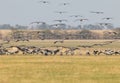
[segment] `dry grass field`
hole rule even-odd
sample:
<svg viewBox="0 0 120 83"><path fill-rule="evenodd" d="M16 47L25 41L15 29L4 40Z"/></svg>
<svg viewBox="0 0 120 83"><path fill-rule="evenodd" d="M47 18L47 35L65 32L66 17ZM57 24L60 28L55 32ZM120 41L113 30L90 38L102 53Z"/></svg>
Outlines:
<svg viewBox="0 0 120 83"><path fill-rule="evenodd" d="M99 57L91 56L4 56L0 57L0 83L120 83L120 56L97 56Z"/></svg>
<svg viewBox="0 0 120 83"><path fill-rule="evenodd" d="M12 41L8 44L4 44L4 46L19 45L28 45L32 46L32 45L40 47L49 47L54 46L52 47L57 46L61 46L72 47L76 47L80 45L89 45L98 44L102 44L106 42L113 41L114 41L114 42L108 45L102 46L96 46L93 48L102 48L100 49L105 48L120 48L120 40L64 40L64 43L60 43L54 44L54 41L57 41L55 40L30 40L30 42L24 41L20 41L18 42ZM0 42L4 42L2 41L0 41Z"/></svg>
<svg viewBox="0 0 120 83"><path fill-rule="evenodd" d="M0 56L0 83L120 83L120 57L119 55L113 56L107 56L103 55L97 56L90 55L92 56L51 56L31 55L19 55L19 57L16 53L15 55L6 55ZM57 46L76 47L79 45L89 45L102 43L110 41L112 41L114 40L65 40L64 43L58 43L56 44L52 43L56 40L32 40L29 42L24 41L26 42L21 41L19 42L15 42L13 41L8 44L3 45L6 47L13 45L26 45L30 46L47 47L47 48ZM102 46L97 46L93 48L81 48L81 50L85 50L102 49L115 49L120 50L120 41L115 39L114 42L108 45Z"/></svg>
<svg viewBox="0 0 120 83"><path fill-rule="evenodd" d="M89 30L92 32L100 34L102 36L103 36L103 32L107 32L105 31L110 32L113 30ZM14 30L0 30L0 32L3 36L3 37L8 35ZM66 32L71 33L75 33L82 30L58 30L62 32L61 33L65 31ZM29 32L34 31L32 32L37 31L42 31L40 30L17 30L20 31L24 31L22 32L26 31ZM53 32L55 30L50 30Z"/></svg>

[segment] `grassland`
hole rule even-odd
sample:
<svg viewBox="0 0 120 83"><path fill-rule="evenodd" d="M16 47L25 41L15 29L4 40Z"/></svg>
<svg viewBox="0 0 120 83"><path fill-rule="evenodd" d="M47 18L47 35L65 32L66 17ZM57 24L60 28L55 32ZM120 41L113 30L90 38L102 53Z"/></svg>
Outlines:
<svg viewBox="0 0 120 83"><path fill-rule="evenodd" d="M105 42L110 41L114 41L114 42L108 45L102 46L96 46L93 48L102 48L100 49L105 48L120 48L120 40L64 40L64 43L58 43L56 44L52 43L56 40L30 40L30 42L28 42L24 41L26 42L22 41L18 42L12 41L8 44L4 44L5 47L13 45L26 45L30 46L34 45L32 46L43 47L48 47L61 46L72 47L76 47L80 45L88 45L99 44L103 44ZM0 42L4 42L2 41L0 41Z"/></svg>
<svg viewBox="0 0 120 83"><path fill-rule="evenodd" d="M4 56L0 57L0 83L120 83L120 56L101 56L97 57L93 56L55 56L46 56L48 57L42 56Z"/></svg>
<svg viewBox="0 0 120 83"><path fill-rule="evenodd" d="M0 83L120 83L120 56L96 56L49 56L31 55L25 55L27 56L19 55L21 56L15 55L8 55L10 56L5 55L4 56L0 56ZM44 47L59 46L76 47L79 45L90 45L98 43L103 43L107 41L112 41L110 40L65 40L64 43L53 44L53 42L56 40L46 40L38 41L32 40L29 42L22 42L24 41L16 42L13 41L9 43L11 44L4 44L5 47L13 45L32 45L40 47ZM120 41L118 40L108 45L102 46L97 46L93 48L86 48L89 49L109 49L107 48L114 49L120 49Z"/></svg>

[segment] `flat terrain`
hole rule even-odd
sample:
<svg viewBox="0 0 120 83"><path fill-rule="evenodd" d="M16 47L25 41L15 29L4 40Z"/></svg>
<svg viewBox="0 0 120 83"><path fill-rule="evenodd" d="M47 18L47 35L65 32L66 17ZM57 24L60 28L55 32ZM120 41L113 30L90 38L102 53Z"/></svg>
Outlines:
<svg viewBox="0 0 120 83"><path fill-rule="evenodd" d="M100 44L104 44L106 42L112 41L114 42L107 45L101 46L95 46L92 48L102 48L100 49L104 48L108 49L106 48L117 48L115 49L120 48L120 40L64 40L64 42L62 43L58 43L54 44L54 41L59 41L57 40L30 40L29 42L25 41L20 41L18 42L12 41L9 43L4 44L3 46L11 46L18 45L16 46L21 45L33 46L42 47L46 47L50 48L48 47L61 46L72 47L76 47L80 45L87 45ZM0 43L3 42L1 39Z"/></svg>
<svg viewBox="0 0 120 83"><path fill-rule="evenodd" d="M32 55L19 55L19 57L16 53L15 55L6 55L0 56L0 83L120 83L120 56L118 55L108 56L104 55L96 56L93 55L89 56L61 56L55 55L57 56L50 56ZM29 42L24 41L16 42L13 41L8 44L9 43L5 43L4 46L7 47L13 45L24 45L31 46L44 47L49 49L49 47L60 46L72 47L76 47L80 45L88 45L99 44L103 44L106 42L112 41L114 42L103 46L97 46L90 48L82 48L82 47L79 49L85 50L89 50L98 49L98 50L102 49L106 50L104 49L120 50L120 41L118 40L65 40L64 43L58 43L56 44L52 43L56 40L36 40L32 40Z"/></svg>
<svg viewBox="0 0 120 83"><path fill-rule="evenodd" d="M0 59L0 83L120 83L120 56L80 56L1 56Z"/></svg>

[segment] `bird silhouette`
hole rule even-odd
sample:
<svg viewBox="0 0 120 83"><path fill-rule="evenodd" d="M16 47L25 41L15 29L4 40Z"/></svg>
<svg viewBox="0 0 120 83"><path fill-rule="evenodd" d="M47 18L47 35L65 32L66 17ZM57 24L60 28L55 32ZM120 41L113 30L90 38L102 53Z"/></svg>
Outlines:
<svg viewBox="0 0 120 83"><path fill-rule="evenodd" d="M113 32L113 34L119 34L117 32Z"/></svg>
<svg viewBox="0 0 120 83"><path fill-rule="evenodd" d="M39 1L39 3L49 4L48 3L50 2L46 1Z"/></svg>
<svg viewBox="0 0 120 83"><path fill-rule="evenodd" d="M66 24L63 23L60 23L51 25L52 26L58 28L58 27Z"/></svg>
<svg viewBox="0 0 120 83"><path fill-rule="evenodd" d="M78 47L89 48L91 48L95 45L78 45Z"/></svg>
<svg viewBox="0 0 120 83"><path fill-rule="evenodd" d="M68 13L65 11L56 11L55 13L63 14L64 13Z"/></svg>
<svg viewBox="0 0 120 83"><path fill-rule="evenodd" d="M118 33L116 32L109 32L107 33L116 35Z"/></svg>
<svg viewBox="0 0 120 83"><path fill-rule="evenodd" d="M103 25L105 23L98 23L99 25Z"/></svg>
<svg viewBox="0 0 120 83"><path fill-rule="evenodd" d="M86 20L87 21L89 19L77 19L74 21L81 21L81 22Z"/></svg>
<svg viewBox="0 0 120 83"><path fill-rule="evenodd" d="M35 21L37 22L32 22L29 24L34 24L34 23L38 24L42 23L40 24L45 24L45 22Z"/></svg>
<svg viewBox="0 0 120 83"><path fill-rule="evenodd" d="M60 22L67 21L66 19L61 19L63 20L53 20L56 21Z"/></svg>
<svg viewBox="0 0 120 83"><path fill-rule="evenodd" d="M98 23L101 25L105 25L106 26L112 24L110 23Z"/></svg>
<svg viewBox="0 0 120 83"><path fill-rule="evenodd" d="M106 20L110 20L114 18L108 17L105 18L101 18L104 20L105 19Z"/></svg>
<svg viewBox="0 0 120 83"><path fill-rule="evenodd" d="M71 3L67 3L63 2L65 3L61 3L59 4L65 6L70 4Z"/></svg>
<svg viewBox="0 0 120 83"><path fill-rule="evenodd" d="M77 17L75 18L80 17L84 17L80 15L72 15L69 17Z"/></svg>
<svg viewBox="0 0 120 83"><path fill-rule="evenodd" d="M101 14L105 13L104 12L100 12L96 11L98 12L91 11L90 13Z"/></svg>

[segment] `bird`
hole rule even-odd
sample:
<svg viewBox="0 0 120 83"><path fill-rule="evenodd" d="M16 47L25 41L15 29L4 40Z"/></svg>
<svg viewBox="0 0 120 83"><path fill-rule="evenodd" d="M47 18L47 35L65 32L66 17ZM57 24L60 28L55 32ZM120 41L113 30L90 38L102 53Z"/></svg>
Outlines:
<svg viewBox="0 0 120 83"><path fill-rule="evenodd" d="M109 32L107 33L116 35L118 33L116 32Z"/></svg>
<svg viewBox="0 0 120 83"><path fill-rule="evenodd" d="M69 3L64 2L64 3L59 4L65 6L71 4Z"/></svg>
<svg viewBox="0 0 120 83"><path fill-rule="evenodd" d="M112 23L98 23L101 25L106 25L106 26Z"/></svg>
<svg viewBox="0 0 120 83"><path fill-rule="evenodd" d="M64 40L59 40L52 42L55 44L59 42L60 43L64 43Z"/></svg>
<svg viewBox="0 0 120 83"><path fill-rule="evenodd" d="M105 23L98 23L99 25L103 25Z"/></svg>
<svg viewBox="0 0 120 83"><path fill-rule="evenodd" d="M114 35L115 33L115 35L119 33L115 32L113 32Z"/></svg>
<svg viewBox="0 0 120 83"><path fill-rule="evenodd" d="M95 45L78 45L78 47L89 48L91 48Z"/></svg>
<svg viewBox="0 0 120 83"><path fill-rule="evenodd" d="M59 28L58 27L66 24L63 23L59 23L57 24L50 25L53 27Z"/></svg>
<svg viewBox="0 0 120 83"><path fill-rule="evenodd" d="M34 24L34 23L38 24L42 23L40 24L45 24L45 22L35 21L37 22L32 22L29 24Z"/></svg>
<svg viewBox="0 0 120 83"><path fill-rule="evenodd" d="M84 17L80 15L72 15L69 17L77 17L75 18L80 17Z"/></svg>
<svg viewBox="0 0 120 83"><path fill-rule="evenodd" d="M68 13L65 11L56 11L55 13L63 14L64 13Z"/></svg>
<svg viewBox="0 0 120 83"><path fill-rule="evenodd" d="M60 22L67 21L66 19L61 19L63 20L53 20L56 21Z"/></svg>
<svg viewBox="0 0 120 83"><path fill-rule="evenodd" d="M90 13L101 14L105 13L104 12L100 12L96 11L98 12L91 11Z"/></svg>
<svg viewBox="0 0 120 83"><path fill-rule="evenodd" d="M105 18L101 18L104 20L105 19L106 20L110 20L114 18L108 17Z"/></svg>
<svg viewBox="0 0 120 83"><path fill-rule="evenodd" d="M61 26L58 24L54 24L52 25L51 26L51 27L58 28Z"/></svg>
<svg viewBox="0 0 120 83"><path fill-rule="evenodd" d="M46 1L38 1L41 3L48 4L50 2Z"/></svg>
<svg viewBox="0 0 120 83"><path fill-rule="evenodd" d="M89 19L77 19L74 21L81 21L81 22Z"/></svg>

